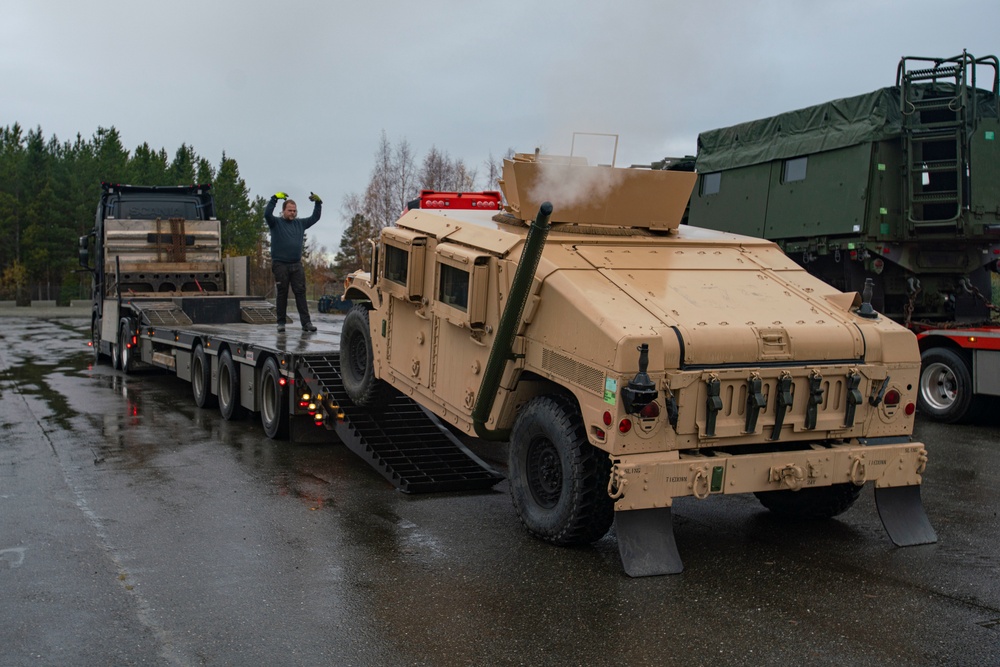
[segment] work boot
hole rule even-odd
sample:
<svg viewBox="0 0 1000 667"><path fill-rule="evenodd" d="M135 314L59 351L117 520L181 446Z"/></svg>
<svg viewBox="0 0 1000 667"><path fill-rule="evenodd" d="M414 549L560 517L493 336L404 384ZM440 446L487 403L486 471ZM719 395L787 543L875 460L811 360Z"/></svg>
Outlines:
<svg viewBox="0 0 1000 667"><path fill-rule="evenodd" d="M284 333L285 331L285 324L283 323L278 323L277 326L277 332L280 333Z"/></svg>
<svg viewBox="0 0 1000 667"><path fill-rule="evenodd" d="M307 323L302 325L302 330L305 332L315 332L317 331L317 327L311 323Z"/></svg>

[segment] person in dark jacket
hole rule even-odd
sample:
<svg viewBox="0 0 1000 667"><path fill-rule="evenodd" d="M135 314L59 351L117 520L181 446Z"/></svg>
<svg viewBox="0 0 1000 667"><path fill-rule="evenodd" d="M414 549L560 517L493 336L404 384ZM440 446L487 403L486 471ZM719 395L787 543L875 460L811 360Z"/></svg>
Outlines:
<svg viewBox="0 0 1000 667"><path fill-rule="evenodd" d="M272 269L276 282L277 296L277 332L284 332L287 315L288 290L291 286L300 319L302 331L313 332L317 330L312 323L306 299L305 273L301 261L305 231L318 222L321 216L322 202L318 195L310 193L309 200L315 202L312 216L302 219L297 217L297 204L283 192L278 192L271 197L264 211L265 220L270 230ZM274 217L273 212L279 198L283 201L281 217Z"/></svg>

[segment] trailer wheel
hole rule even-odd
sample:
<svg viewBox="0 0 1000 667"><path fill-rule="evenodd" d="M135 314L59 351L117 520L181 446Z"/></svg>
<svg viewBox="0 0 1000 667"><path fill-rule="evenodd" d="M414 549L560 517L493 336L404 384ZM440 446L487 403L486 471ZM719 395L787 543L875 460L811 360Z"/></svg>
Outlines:
<svg viewBox="0 0 1000 667"><path fill-rule="evenodd" d="M100 341L98 320L95 314L92 318L92 325L91 330L93 353L93 360L95 365L100 363L102 355L100 349Z"/></svg>
<svg viewBox="0 0 1000 667"><path fill-rule="evenodd" d="M533 399L519 412L512 431L509 454L510 491L515 510L526 529L535 536L558 545L578 545L596 541L608 532L614 517L614 504L607 491L610 472L610 460L607 455L589 444L578 407L572 399L560 396L541 396Z"/></svg>
<svg viewBox="0 0 1000 667"><path fill-rule="evenodd" d="M218 402L221 415L225 420L229 421L243 417L246 413L241 403L240 371L229 350L225 349L219 356L218 387Z"/></svg>
<svg viewBox="0 0 1000 667"><path fill-rule="evenodd" d="M967 361L958 352L942 347L926 349L921 355L921 370L918 397L918 407L920 411L936 421L951 423L971 419L982 403L974 394L971 371Z"/></svg>
<svg viewBox="0 0 1000 667"><path fill-rule="evenodd" d="M118 369L127 375L133 370L135 350L133 344L134 326L128 318L121 318L119 326L119 331L117 348L118 360Z"/></svg>
<svg viewBox="0 0 1000 667"><path fill-rule="evenodd" d="M200 408L210 408L215 406L216 396L211 393L211 362L202 345L198 344L192 356L191 367L191 377L192 393L195 405Z"/></svg>
<svg viewBox="0 0 1000 667"><path fill-rule="evenodd" d="M796 491L790 490L755 492L755 495L764 507L779 516L795 519L830 519L848 510L858 498L863 487L850 483L844 483L823 487L807 488Z"/></svg>
<svg viewBox="0 0 1000 667"><path fill-rule="evenodd" d="M369 310L363 305L355 305L347 314L342 326L340 349L340 366L343 385L349 397L355 404L365 407L379 404L385 400L387 391L383 382L375 378L372 347L369 323Z"/></svg>
<svg viewBox="0 0 1000 667"><path fill-rule="evenodd" d="M287 388L284 384L277 362L274 357L270 357L265 361L262 371L260 385L260 407L261 421L266 435L272 439L288 439L289 424Z"/></svg>

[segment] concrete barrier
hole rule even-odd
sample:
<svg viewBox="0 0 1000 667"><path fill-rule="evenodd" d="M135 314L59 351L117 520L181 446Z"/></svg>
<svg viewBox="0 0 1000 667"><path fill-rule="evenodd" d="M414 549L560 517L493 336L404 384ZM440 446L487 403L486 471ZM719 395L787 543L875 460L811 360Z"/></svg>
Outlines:
<svg viewBox="0 0 1000 667"><path fill-rule="evenodd" d="M75 308L88 308L92 305L92 301L89 299L75 299L70 301L70 307Z"/></svg>
<svg viewBox="0 0 1000 667"><path fill-rule="evenodd" d="M0 308L16 308L16 300L2 300L0 303Z"/></svg>
<svg viewBox="0 0 1000 667"><path fill-rule="evenodd" d="M56 300L31 300L31 308L51 308L56 307Z"/></svg>

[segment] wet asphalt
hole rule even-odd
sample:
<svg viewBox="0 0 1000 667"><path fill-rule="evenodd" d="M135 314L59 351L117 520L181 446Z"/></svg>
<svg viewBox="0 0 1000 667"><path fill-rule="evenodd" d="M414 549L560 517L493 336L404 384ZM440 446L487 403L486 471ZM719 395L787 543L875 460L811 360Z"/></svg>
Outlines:
<svg viewBox="0 0 1000 667"><path fill-rule="evenodd" d="M195 408L188 384L157 371L126 376L92 360L88 320L76 315L41 312L0 318L0 666L39 665L1000 665L1000 416L973 426L942 426L919 419L916 437L928 445L930 460L923 488L924 504L940 538L936 545L895 549L880 525L869 485L854 508L833 521L791 524L773 519L750 495L675 502L675 533L686 568L682 575L637 579L623 575L613 534L589 548L556 548L527 536L518 523L504 482L488 493L403 495L341 444L295 444L268 440L256 420L224 421L216 411ZM502 469L505 454L502 446L484 445L475 450ZM320 327L333 326L333 316L318 316Z"/></svg>

